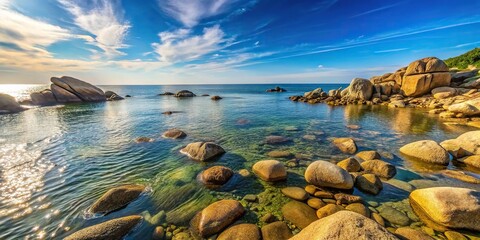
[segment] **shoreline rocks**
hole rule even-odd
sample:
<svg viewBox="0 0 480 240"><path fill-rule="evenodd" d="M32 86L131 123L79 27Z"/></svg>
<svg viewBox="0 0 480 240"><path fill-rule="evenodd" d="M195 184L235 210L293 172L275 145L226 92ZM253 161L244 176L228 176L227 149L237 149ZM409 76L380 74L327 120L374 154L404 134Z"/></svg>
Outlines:
<svg viewBox="0 0 480 240"><path fill-rule="evenodd" d="M141 185L136 185L130 184L132 185L126 185L113 188L109 190L105 193L89 208L89 212L93 213L97 213L106 214L124 207L139 197L141 193L145 191L145 186Z"/></svg>
<svg viewBox="0 0 480 240"><path fill-rule="evenodd" d="M271 89L267 89L266 92L286 92L287 90L278 86L275 86L277 87Z"/></svg>
<svg viewBox="0 0 480 240"><path fill-rule="evenodd" d="M329 162L320 160L312 163L308 166L305 172L305 180L309 183L314 185L318 187L330 187L340 189L351 189L353 186L353 180L349 173L345 170L334 164Z"/></svg>
<svg viewBox="0 0 480 240"><path fill-rule="evenodd" d="M448 152L440 145L434 141L430 140L422 140L424 141L419 141L411 143L401 147L399 151L403 154L412 158L417 159L424 162L437 164L448 165L450 158Z"/></svg>
<svg viewBox="0 0 480 240"><path fill-rule="evenodd" d="M96 239L121 239L129 233L142 219L142 217L137 215L133 215L131 216L123 217L111 220L94 225L80 230L66 237L65 240L73 240Z"/></svg>
<svg viewBox="0 0 480 240"><path fill-rule="evenodd" d="M6 94L0 93L0 114L3 113L17 113L26 110L26 109L21 106L15 99L15 98L11 96Z"/></svg>

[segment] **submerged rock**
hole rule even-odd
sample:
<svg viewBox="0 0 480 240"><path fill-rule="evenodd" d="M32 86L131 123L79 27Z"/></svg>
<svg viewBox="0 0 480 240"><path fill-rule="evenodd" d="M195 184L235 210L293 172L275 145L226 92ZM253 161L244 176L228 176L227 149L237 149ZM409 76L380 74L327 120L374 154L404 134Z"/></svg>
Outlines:
<svg viewBox="0 0 480 240"><path fill-rule="evenodd" d="M138 198L141 193L145 190L145 186L141 185L126 185L122 186L113 188L108 191L103 195L89 208L89 212L94 213L100 213L105 214L119 209L127 205L134 200Z"/></svg>
<svg viewBox="0 0 480 240"><path fill-rule="evenodd" d="M276 160L263 160L254 164L252 168L253 172L260 178L263 180L268 181L278 181L286 179L287 175L286 169L284 165L280 162Z"/></svg>
<svg viewBox="0 0 480 240"><path fill-rule="evenodd" d="M181 150L180 152L187 155L191 158L195 160L202 161L207 161L219 156L225 153L225 150L220 146L212 142L194 142L196 143L191 143Z"/></svg>
<svg viewBox="0 0 480 240"><path fill-rule="evenodd" d="M380 214L384 219L393 224L401 226L405 226L409 225L411 220L408 217L408 216L394 208L386 205L383 205L376 209L380 212Z"/></svg>
<svg viewBox="0 0 480 240"><path fill-rule="evenodd" d="M261 238L261 234L260 230L255 224L243 223L242 224L238 224L228 228L225 230L220 234L218 236L215 240L235 240L239 239L252 240L260 240Z"/></svg>
<svg viewBox="0 0 480 240"><path fill-rule="evenodd" d="M308 239L323 240L333 240L356 239L371 239L394 240L399 239L396 237L383 227L373 220L354 212L348 211L339 211L339 212L318 220L314 222L304 229L298 234L294 236L291 240L304 240Z"/></svg>
<svg viewBox="0 0 480 240"><path fill-rule="evenodd" d="M329 187L341 189L351 189L353 186L353 180L349 173L343 169L332 163L325 161L320 160L312 163L308 166L305 172L305 180L309 183L319 187Z"/></svg>
<svg viewBox="0 0 480 240"><path fill-rule="evenodd" d="M341 161L337 163L337 167L338 166L344 169L349 172L359 172L361 169L360 163L354 158L348 158L346 159Z"/></svg>
<svg viewBox="0 0 480 240"><path fill-rule="evenodd" d="M282 136L278 136L272 135L266 137L265 142L268 144L282 144L290 141L291 140Z"/></svg>
<svg viewBox="0 0 480 240"><path fill-rule="evenodd" d="M277 221L266 225L261 228L262 236L263 240L285 240L289 239L294 236L288 227L287 224L281 221Z"/></svg>
<svg viewBox="0 0 480 240"><path fill-rule="evenodd" d="M461 171L449 170L445 170L441 172L444 175L461 181L474 184L480 184L480 179L475 177L471 175L469 175Z"/></svg>
<svg viewBox="0 0 480 240"><path fill-rule="evenodd" d="M450 158L448 152L444 148L434 141L430 140L423 140L408 144L400 148L400 152L405 155L425 162L430 163L446 165L449 163Z"/></svg>
<svg viewBox="0 0 480 240"><path fill-rule="evenodd" d="M269 157L276 158L289 158L294 156L291 152L287 151L283 151L276 150L272 151L267 154Z"/></svg>
<svg viewBox="0 0 480 240"><path fill-rule="evenodd" d="M187 90L182 90L178 92L174 95L174 96L178 98L193 97L197 96L192 92Z"/></svg>
<svg viewBox="0 0 480 240"><path fill-rule="evenodd" d="M376 195L383 189L383 185L381 181L376 175L372 174L364 174L357 177L355 183L355 187L364 192L370 193L371 194Z"/></svg>
<svg viewBox="0 0 480 240"><path fill-rule="evenodd" d="M171 96L176 95L174 93L170 92L165 92L163 93L158 94L161 96Z"/></svg>
<svg viewBox="0 0 480 240"><path fill-rule="evenodd" d="M234 173L230 168L222 166L213 166L203 171L200 175L200 181L207 185L222 185L226 183L234 174Z"/></svg>
<svg viewBox="0 0 480 240"><path fill-rule="evenodd" d="M191 228L194 232L202 237L207 237L215 234L220 232L239 218L245 213L245 209L238 201L234 200L221 200L211 204L196 215L192 220L190 224Z"/></svg>
<svg viewBox="0 0 480 240"><path fill-rule="evenodd" d="M405 239L410 240L433 240L435 239L426 234L418 230L413 229L409 227L401 227L395 230L395 234Z"/></svg>
<svg viewBox="0 0 480 240"><path fill-rule="evenodd" d="M300 228L304 228L308 226L308 225L318 219L317 218L317 217L314 210L306 204L301 202L295 201L290 201L282 207L282 213L285 218L286 219Z"/></svg>
<svg viewBox="0 0 480 240"><path fill-rule="evenodd" d="M106 91L105 94L106 99L107 97L107 101L113 101L124 100L124 98L112 91Z"/></svg>
<svg viewBox="0 0 480 240"><path fill-rule="evenodd" d="M365 172L371 173L379 177L385 178L389 179L395 176L397 171L396 170L395 166L381 160L372 160L364 162L361 165Z"/></svg>
<svg viewBox="0 0 480 240"><path fill-rule="evenodd" d="M15 99L15 98L11 96L6 94L0 93L0 113L15 113L20 112L25 110Z"/></svg>
<svg viewBox="0 0 480 240"><path fill-rule="evenodd" d="M367 161L377 159L381 159L381 158L380 154L376 151L371 150L369 151L364 151L358 152L355 156L356 159L362 161Z"/></svg>
<svg viewBox="0 0 480 240"><path fill-rule="evenodd" d="M122 239L126 235L141 221L142 217L137 215L130 216L114 219L85 228L74 233L65 238L65 240L74 240L97 239Z"/></svg>
<svg viewBox="0 0 480 240"><path fill-rule="evenodd" d="M284 195L295 200L302 201L306 200L309 196L307 192L302 188L298 187L284 187L286 188L282 188L281 191Z"/></svg>
<svg viewBox="0 0 480 240"><path fill-rule="evenodd" d="M184 138L187 136L186 133L178 129L170 129L168 130L162 134L162 137L167 138L177 139Z"/></svg>
<svg viewBox="0 0 480 240"><path fill-rule="evenodd" d="M355 141L351 138L334 138L333 141L334 145L339 148L342 152L350 154L354 154L357 150L357 147Z"/></svg>
<svg viewBox="0 0 480 240"><path fill-rule="evenodd" d="M135 139L135 142L138 143L142 143L153 142L154 140L154 139L147 137L139 137Z"/></svg>

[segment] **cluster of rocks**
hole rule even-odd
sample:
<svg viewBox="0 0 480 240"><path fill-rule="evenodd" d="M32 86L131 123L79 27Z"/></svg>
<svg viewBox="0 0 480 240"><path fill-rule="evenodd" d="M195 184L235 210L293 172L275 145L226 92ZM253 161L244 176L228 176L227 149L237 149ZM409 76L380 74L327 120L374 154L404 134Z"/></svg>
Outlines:
<svg viewBox="0 0 480 240"><path fill-rule="evenodd" d="M176 93L168 92L169 91L159 94L159 96L173 96L179 98L187 98L196 97L197 95L192 92L188 90L181 90ZM222 99L223 98L217 95L216 95L211 97L211 100L217 101ZM206 97L211 95L207 94L202 94L201 96L202 96Z"/></svg>
<svg viewBox="0 0 480 240"><path fill-rule="evenodd" d="M266 92L286 92L287 90L278 86L275 86L277 87L271 89L267 89Z"/></svg>

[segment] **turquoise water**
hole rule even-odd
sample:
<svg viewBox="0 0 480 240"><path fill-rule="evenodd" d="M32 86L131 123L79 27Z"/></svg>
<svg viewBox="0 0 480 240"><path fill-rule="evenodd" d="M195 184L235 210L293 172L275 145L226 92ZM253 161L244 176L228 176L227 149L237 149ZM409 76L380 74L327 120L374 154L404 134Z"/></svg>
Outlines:
<svg viewBox="0 0 480 240"><path fill-rule="evenodd" d="M286 182L272 185L259 181L253 176L247 177L236 176L220 189L206 189L196 181L196 175L208 166L225 165L235 170L248 169L258 160L267 159L267 153L272 150L290 150L308 161L321 159L336 161L349 157L335 149L329 141L330 137L353 137L361 150L377 149L387 161L397 166L400 171L395 178L419 187L435 185L463 186L480 190L478 186L447 178L437 172L401 158L397 150L406 143L426 139L441 141L456 137L463 132L476 129L464 126L445 124L420 109L389 109L383 106L351 106L333 107L323 104L314 105L292 102L287 98L321 86L324 90L335 89L343 85L281 85L289 91L285 93L265 93L266 89L276 85L203 85L199 86L101 86L105 90L112 90L121 95L129 94L134 96L123 101L34 108L18 114L0 115L0 239L62 238L82 228L117 217L135 214L143 215L146 219L126 239L149 239L155 226L166 222L185 227L194 213L219 198L240 198L249 193L259 194L268 189L272 191L287 185L304 187L303 166L289 168L289 176ZM148 185L150 190L125 208L102 217L86 215L86 209L109 188L127 183L140 183ZM196 162L179 153L179 149L189 143L202 140L215 141L228 151L219 161L206 163ZM400 202L408 196L408 192L387 185L378 196L369 196L359 192L354 193L376 202ZM187 89L197 94L221 95L224 99L213 102L208 96L185 99L156 95L165 91L175 91ZM21 98L34 89L42 89L43 85L21 88L0 86L0 90ZM187 138L180 140L161 139L161 134L169 128L179 128L188 134ZM283 145L266 145L263 139L270 135L286 136L293 141ZM154 138L155 142L138 144L132 140L141 136ZM246 221L255 222L258 216L247 213ZM317 135L314 141L302 138L307 134ZM359 125L361 129L355 130L345 127L351 124ZM166 111L180 111L171 115L160 114ZM450 164L449 169L464 168Z"/></svg>

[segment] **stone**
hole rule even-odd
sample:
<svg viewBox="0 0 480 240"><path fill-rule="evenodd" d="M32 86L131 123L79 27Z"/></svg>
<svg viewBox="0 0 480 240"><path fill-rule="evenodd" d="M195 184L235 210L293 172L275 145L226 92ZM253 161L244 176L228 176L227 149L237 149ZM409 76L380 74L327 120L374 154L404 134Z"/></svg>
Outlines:
<svg viewBox="0 0 480 240"><path fill-rule="evenodd" d="M467 152L462 148L460 147L461 143L455 139L448 139L450 140L446 140L440 143L441 146L451 154L454 159L458 159L463 157L466 156Z"/></svg>
<svg viewBox="0 0 480 240"><path fill-rule="evenodd" d="M197 234L205 238L212 235L218 233L234 222L239 218L245 213L245 209L238 201L234 200L221 200L211 204L200 212L196 214L194 218L190 222L191 229Z"/></svg>
<svg viewBox="0 0 480 240"><path fill-rule="evenodd" d="M135 142L138 143L142 143L153 142L154 140L154 139L147 137L139 137L135 139Z"/></svg>
<svg viewBox="0 0 480 240"><path fill-rule="evenodd" d="M418 230L413 229L409 227L400 227L395 230L395 233L396 235L408 240L434 240L433 238L426 234Z"/></svg>
<svg viewBox="0 0 480 240"><path fill-rule="evenodd" d="M348 97L351 99L366 100L370 100L372 96L373 92L373 85L369 80L360 78L354 78L351 82L348 88Z"/></svg>
<svg viewBox="0 0 480 240"><path fill-rule="evenodd" d="M118 218L104 222L82 229L66 237L65 240L74 240L97 239L122 239L126 235L141 221L142 217L137 215L129 216Z"/></svg>
<svg viewBox="0 0 480 240"><path fill-rule="evenodd" d="M191 143L181 150L180 152L186 155L195 160L202 161L207 161L224 154L225 150L220 146L212 142L194 142L196 143Z"/></svg>
<svg viewBox="0 0 480 240"><path fill-rule="evenodd" d="M361 202L364 200L359 196L358 196L342 193L337 193L333 195L336 200L336 204L339 205L344 204L348 204Z"/></svg>
<svg viewBox="0 0 480 240"><path fill-rule="evenodd" d="M476 76L469 78L464 80L464 81L460 86L460 87L474 89L478 89L480 86L480 76Z"/></svg>
<svg viewBox="0 0 480 240"><path fill-rule="evenodd" d="M269 152L267 155L272 158L289 158L293 157L293 154L292 153L288 151L283 151L276 150Z"/></svg>
<svg viewBox="0 0 480 240"><path fill-rule="evenodd" d="M245 195L243 199L248 202L256 202L257 200L257 196L254 194L249 194Z"/></svg>
<svg viewBox="0 0 480 240"><path fill-rule="evenodd" d="M439 231L444 231L448 229L467 229L475 231L480 231L480 201L480 192L471 189L451 187L434 187L430 188L418 189L412 192L409 197L410 203L414 211L427 226Z"/></svg>
<svg viewBox="0 0 480 240"><path fill-rule="evenodd" d="M332 163L325 161L320 160L312 163L308 166L305 172L305 180L309 183L314 185L318 187L330 187L340 189L351 189L353 186L353 180L349 173L343 169Z"/></svg>
<svg viewBox="0 0 480 240"><path fill-rule="evenodd" d="M447 231L445 232L444 233L448 240L467 240L469 239L462 234L454 231Z"/></svg>
<svg viewBox="0 0 480 240"><path fill-rule="evenodd" d="M302 229L306 227L311 223L318 219L317 218L317 217L314 210L306 204L301 202L295 201L290 201L282 207L282 213L286 220L287 220L294 224L298 227Z"/></svg>
<svg viewBox="0 0 480 240"><path fill-rule="evenodd" d="M293 235L286 223L279 221L278 221L266 225L261 228L261 231L263 240L285 240L289 239L294 236Z"/></svg>
<svg viewBox="0 0 480 240"><path fill-rule="evenodd" d="M170 129L168 130L162 134L162 137L166 138L177 139L185 138L187 136L186 133L178 129Z"/></svg>
<svg viewBox="0 0 480 240"><path fill-rule="evenodd" d="M291 140L282 136L278 136L272 135L271 136L267 136L265 140L266 143L269 144L273 145L277 144L281 144L286 143L290 141Z"/></svg>
<svg viewBox="0 0 480 240"><path fill-rule="evenodd" d="M468 70L455 72L451 73L452 77L451 76L452 80L450 81L455 82L462 82L465 80L476 76L479 70L477 69L473 69L475 70Z"/></svg>
<svg viewBox="0 0 480 240"><path fill-rule="evenodd" d="M295 200L302 201L306 200L309 197L307 192L303 189L299 187L284 187L286 188L282 188L281 191L284 195Z"/></svg>
<svg viewBox="0 0 480 240"><path fill-rule="evenodd" d="M165 92L163 93L158 94L161 96L171 96L176 95L174 93L170 92Z"/></svg>
<svg viewBox="0 0 480 240"><path fill-rule="evenodd" d="M376 222L382 226L386 226L385 225L384 219L380 216L381 215L375 212L372 212L371 215L372 219L376 221Z"/></svg>
<svg viewBox="0 0 480 240"><path fill-rule="evenodd" d="M464 102L453 104L449 106L448 107L448 111L457 114L461 113L465 116L475 116L480 115L480 99L476 98L476 99L469 100Z"/></svg>
<svg viewBox="0 0 480 240"><path fill-rule="evenodd" d="M73 93L54 84L51 84L51 90L55 98L58 103L69 103L82 102L82 100Z"/></svg>
<svg viewBox="0 0 480 240"><path fill-rule="evenodd" d="M152 237L152 239L157 240L164 240L165 236L165 229L161 226L157 226L154 230Z"/></svg>
<svg viewBox="0 0 480 240"><path fill-rule="evenodd" d="M143 191L145 190L145 186L141 185L126 185L117 187L111 189L104 194L89 208L89 212L94 213L98 213L105 214L119 209L124 207L134 200L138 198Z"/></svg>
<svg viewBox="0 0 480 240"><path fill-rule="evenodd" d="M200 175L200 181L205 184L208 185L222 185L228 182L228 181L234 174L234 173L230 168L222 166L213 166L203 171Z"/></svg>
<svg viewBox="0 0 480 240"><path fill-rule="evenodd" d="M50 79L52 83L51 89L55 96L58 102L61 102L57 93L60 93L60 88L72 94L82 101L87 102L93 102L106 101L106 97L104 92L99 88L93 85L78 79L72 77L66 76L60 77L62 78L53 77ZM70 95L64 95L65 99L75 99ZM55 90L52 88L55 84ZM58 90L56 87L59 87Z"/></svg>
<svg viewBox="0 0 480 240"><path fill-rule="evenodd" d="M308 198L307 204L311 207L315 209L318 209L326 205L321 199L317 198L310 198L309 200Z"/></svg>
<svg viewBox="0 0 480 240"><path fill-rule="evenodd" d="M407 226L410 224L410 220L408 216L394 208L386 205L382 205L376 209L378 210L380 215L386 220L392 224L394 224L400 226Z"/></svg>
<svg viewBox="0 0 480 240"><path fill-rule="evenodd" d="M325 217L314 222L309 226L293 237L291 240L304 240L308 239L321 240L334 240L357 239L372 239L393 240L397 240L398 238L376 222L357 213L349 211L340 211L327 217Z"/></svg>
<svg viewBox="0 0 480 240"><path fill-rule="evenodd" d="M466 154L471 155L480 155L480 131L471 131L463 134L456 138L459 147L466 151Z"/></svg>
<svg viewBox="0 0 480 240"><path fill-rule="evenodd" d="M278 181L285 180L287 176L287 174L285 166L280 162L276 160L263 160L254 164L252 168L253 172L260 178L265 181Z"/></svg>
<svg viewBox="0 0 480 240"><path fill-rule="evenodd" d="M469 175L461 171L449 170L445 170L441 172L444 175L461 181L474 184L480 184L480 179L475 177L471 175Z"/></svg>
<svg viewBox="0 0 480 240"><path fill-rule="evenodd" d="M192 236L187 232L181 232L175 233L175 231L172 233L174 234L172 240L191 240L192 238Z"/></svg>
<svg viewBox="0 0 480 240"><path fill-rule="evenodd" d="M411 158L419 160L424 162L437 164L448 165L450 158L448 152L440 145L434 141L430 140L423 140L408 144L400 148L400 152L405 155Z"/></svg>
<svg viewBox="0 0 480 240"><path fill-rule="evenodd" d="M216 96L212 96L211 99L212 100L217 101L223 99L222 97L218 96L214 95Z"/></svg>
<svg viewBox="0 0 480 240"><path fill-rule="evenodd" d="M252 240L259 240L261 239L261 235L260 230L255 224L244 223L242 224L238 224L228 228L218 235L217 240L235 240L239 239Z"/></svg>
<svg viewBox="0 0 480 240"><path fill-rule="evenodd" d="M323 191L316 191L314 194L315 197L321 198L332 199L334 198L334 194L329 192Z"/></svg>
<svg viewBox="0 0 480 240"><path fill-rule="evenodd" d="M384 182L396 188L403 190L407 192L411 192L411 191L415 190L415 187L409 183L404 181L392 178Z"/></svg>
<svg viewBox="0 0 480 240"><path fill-rule="evenodd" d="M354 154L357 150L357 148L356 144L354 140L350 138L334 138L333 141L334 145L342 151L342 152L350 154Z"/></svg>
<svg viewBox="0 0 480 240"><path fill-rule="evenodd" d="M341 161L337 163L337 165L348 172L359 172L361 169L360 163L354 158L348 158L346 159Z"/></svg>
<svg viewBox="0 0 480 240"><path fill-rule="evenodd" d="M311 195L315 195L314 194L318 189L316 186L312 185L308 185L304 188L305 190L305 191Z"/></svg>
<svg viewBox="0 0 480 240"><path fill-rule="evenodd" d="M355 156L356 159L362 161L367 161L377 159L381 159L381 158L380 154L376 151L360 151L362 152L358 152Z"/></svg>
<svg viewBox="0 0 480 240"><path fill-rule="evenodd" d="M302 138L309 141L314 141L318 138L314 135L312 134L307 134L302 137Z"/></svg>
<svg viewBox="0 0 480 240"><path fill-rule="evenodd" d="M344 207L334 204L328 204L316 211L316 214L319 219L329 216L339 211L345 210Z"/></svg>
<svg viewBox="0 0 480 240"><path fill-rule="evenodd" d="M461 159L459 159L459 161L469 166L471 166L480 169L480 155L472 155L474 156L469 156L465 158Z"/></svg>
<svg viewBox="0 0 480 240"><path fill-rule="evenodd" d="M193 92L186 90L182 90L178 92L174 95L174 96L178 98L194 97L196 96Z"/></svg>
<svg viewBox="0 0 480 240"><path fill-rule="evenodd" d="M287 90L278 86L275 86L277 87L271 89L267 89L266 92L286 92Z"/></svg>
<svg viewBox="0 0 480 240"><path fill-rule="evenodd" d="M386 178L388 179L394 177L396 174L396 170L395 166L381 160L372 160L361 163L361 167L363 168L365 172L371 173L379 177Z"/></svg>
<svg viewBox="0 0 480 240"><path fill-rule="evenodd" d="M15 98L11 96L6 94L0 93L0 114L3 113L17 113L25 110L15 99Z"/></svg>
<svg viewBox="0 0 480 240"><path fill-rule="evenodd" d="M320 97L323 92L324 91L320 88L318 88L314 90L309 92L304 93L304 97L308 99L315 99Z"/></svg>
<svg viewBox="0 0 480 240"><path fill-rule="evenodd" d="M259 219L262 220L260 221L267 223L271 223L277 221L276 217L271 213L267 213Z"/></svg>
<svg viewBox="0 0 480 240"><path fill-rule="evenodd" d="M428 93L433 89L438 87L449 86L451 78L450 74L447 72L434 72L436 73L431 73L412 75L405 75L402 83L401 90L405 96L414 97L418 97Z"/></svg>
<svg viewBox="0 0 480 240"><path fill-rule="evenodd" d="M429 57L421 59L420 59L413 62L409 64L406 70L405 75L411 75L428 73L443 72L448 72L449 70L448 66L441 60L435 57Z"/></svg>
<svg viewBox="0 0 480 240"><path fill-rule="evenodd" d="M372 174L365 174L357 177L355 183L355 187L356 187L363 192L366 192L371 194L376 195L383 189L383 185L381 181L376 175Z"/></svg>
<svg viewBox="0 0 480 240"><path fill-rule="evenodd" d="M405 108L406 106L405 102L402 100L394 100L396 101L391 101L388 105L388 107L393 108Z"/></svg>
<svg viewBox="0 0 480 240"><path fill-rule="evenodd" d="M107 101L113 101L124 100L124 98L112 91L106 91L105 94L106 99L107 97Z"/></svg>
<svg viewBox="0 0 480 240"><path fill-rule="evenodd" d="M57 101L54 95L50 89L46 89L44 90L39 92L35 92L31 94L30 95L31 100L33 105L46 106L53 105L57 104Z"/></svg>
<svg viewBox="0 0 480 240"><path fill-rule="evenodd" d="M368 218L370 218L370 211L366 206L361 203L353 203L346 206L345 209L351 211L358 213Z"/></svg>

